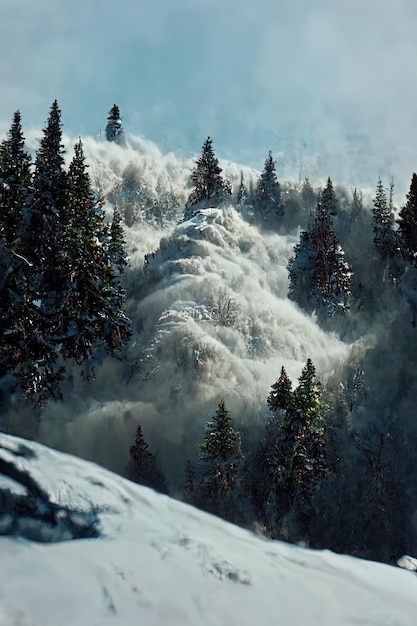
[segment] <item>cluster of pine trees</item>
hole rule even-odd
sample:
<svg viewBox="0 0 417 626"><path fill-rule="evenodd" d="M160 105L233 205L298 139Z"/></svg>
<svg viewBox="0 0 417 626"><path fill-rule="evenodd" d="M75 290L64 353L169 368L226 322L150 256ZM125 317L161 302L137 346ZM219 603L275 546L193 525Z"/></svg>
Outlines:
<svg viewBox="0 0 417 626"><path fill-rule="evenodd" d="M298 304L308 314L314 313L323 326L332 328L331 319L344 317L348 327L346 315L353 308L361 306L367 280L357 259L350 259L346 252L356 255L361 252L359 246L351 245L356 234L353 229L363 228L365 232L371 227L373 231L373 249L365 252L371 256L376 252L382 282L400 285L402 276L417 264L417 175L413 174L406 200L395 221L393 199L393 182L387 192L381 180L377 184L371 215L364 206L360 192L355 188L351 203L343 196L343 208L330 177L323 189L314 190L307 178L300 189L284 188L277 178L275 162L270 151L255 187L246 187L242 175L238 190L234 196L229 180L225 179L214 152L212 139L208 136L191 176L194 187L188 199L184 219L188 219L201 208L220 205L224 201L232 202L245 218L263 229L284 233L307 222L288 265L289 281L289 298ZM339 320L332 325L339 330L343 327Z"/></svg>
<svg viewBox="0 0 417 626"><path fill-rule="evenodd" d="M325 423L325 405L322 398L321 385L312 362L309 358L302 371L296 388L292 391L292 384L283 366L280 376L272 388L266 402L273 415L266 425L264 434L255 449L244 452L240 432L236 429L230 413L222 398L213 417L206 425L204 436L199 446L198 461L186 461L184 500L200 508L232 522L260 528L270 537L283 537L294 540L294 527L298 535L305 537L313 511L313 498L328 469L326 454ZM140 425L138 426L134 444L130 450L130 458L125 475L133 481L167 493L167 485L155 456L144 439Z"/></svg>
<svg viewBox="0 0 417 626"><path fill-rule="evenodd" d="M50 398L60 397L67 363L71 361L84 366L82 371L87 378L93 375L93 366L105 352L118 357L130 336L130 323L124 312L125 294L121 284L121 276L127 263L121 217L116 210L111 224L105 222L102 199L96 198L90 183L81 140L74 145L74 155L67 171L64 166L61 114L58 104L54 100L34 161L25 148L20 111L15 112L10 130L0 146L0 329L2 340L0 347L0 397L4 402L15 390L39 407Z"/></svg>

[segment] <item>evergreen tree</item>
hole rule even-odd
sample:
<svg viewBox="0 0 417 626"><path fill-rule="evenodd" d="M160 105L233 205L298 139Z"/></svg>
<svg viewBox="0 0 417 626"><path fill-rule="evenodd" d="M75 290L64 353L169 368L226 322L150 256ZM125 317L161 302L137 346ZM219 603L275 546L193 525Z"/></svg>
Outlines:
<svg viewBox="0 0 417 626"><path fill-rule="evenodd" d="M262 223L268 226L276 227L280 222L284 214L284 204L282 200L281 188L277 178L275 164L270 151L265 163L264 168L259 179L255 195L255 207L258 219Z"/></svg>
<svg viewBox="0 0 417 626"><path fill-rule="evenodd" d="M66 215L67 222L65 247L67 254L67 265L68 288L66 298L66 325L63 335L63 355L67 358L73 358L80 364L99 353L101 347L113 356L117 356L131 334L129 321L124 314L125 296L120 280L125 264L125 254L123 250L123 232L120 216L116 215L110 228L104 223L104 215L101 201L95 201L86 167L81 140L74 146L75 153L68 172Z"/></svg>
<svg viewBox="0 0 417 626"><path fill-rule="evenodd" d="M110 142L122 143L124 137L124 133L122 125L122 121L119 108L115 103L110 110L108 116L108 120L105 131L106 136L106 140Z"/></svg>
<svg viewBox="0 0 417 626"><path fill-rule="evenodd" d="M381 180L379 179L376 190L376 195L373 203L373 207L372 211L373 215L374 243L382 258L391 258L396 255L397 245L396 235L394 231L394 216L392 204L392 188L391 186L390 198L389 202Z"/></svg>
<svg viewBox="0 0 417 626"><path fill-rule="evenodd" d="M85 163L81 141L76 144L74 156L67 175L63 168L63 152L60 113L56 100L52 106L37 155L34 173L30 181L30 161L23 148L24 143L20 125L20 115L16 113L11 131L0 147L0 174L6 186L1 207L0 273L1 313L0 328L3 340L0 349L0 388L13 391L17 388L36 405L41 406L51 397L60 398L60 387L65 371L65 359L73 359L79 364L99 358L106 352L117 357L130 337L130 323L124 313L125 295L121 285L121 275L125 265L123 250L123 232L120 219L116 216L111 227L105 224L102 203L95 201Z"/></svg>
<svg viewBox="0 0 417 626"><path fill-rule="evenodd" d="M234 429L232 419L223 399L221 399L214 417L206 424L205 435L200 447L200 453L199 460L195 468L195 487L192 494L191 503L196 505L231 521L235 520L238 513L236 503L233 498L233 494L237 491L239 471L243 456L241 449L241 441L239 432Z"/></svg>
<svg viewBox="0 0 417 626"><path fill-rule="evenodd" d="M414 267L417 266L417 174L413 173L409 191L406 197L406 202L400 211L398 221L398 233L400 246L403 257L409 261Z"/></svg>
<svg viewBox="0 0 417 626"><path fill-rule="evenodd" d="M134 444L130 447L130 458L125 473L126 478L137 483L153 489L167 495L168 491L164 475L159 468L154 454L150 451L148 443L145 441L140 424L138 425L136 431Z"/></svg>
<svg viewBox="0 0 417 626"><path fill-rule="evenodd" d="M332 181L330 177L328 177L326 185L322 191L321 196L321 204L322 210L329 214L333 217L333 216L337 215L339 207L337 198Z"/></svg>
<svg viewBox="0 0 417 626"><path fill-rule="evenodd" d="M276 412L279 410L286 410L289 406L292 396L292 384L283 366L282 365L281 373L279 378L276 383L273 384L271 391L267 399L267 403L272 411Z"/></svg>
<svg viewBox="0 0 417 626"><path fill-rule="evenodd" d="M37 275L40 279L38 287L38 297L47 298L49 293L59 291L61 261L62 257L62 243L65 227L62 217L65 202L66 188L66 174L64 170L64 160L63 156L61 112L55 99L51 107L50 113L36 157L35 170L33 180L33 198L30 210L30 230L27 243L31 261L37 265Z"/></svg>
<svg viewBox="0 0 417 626"><path fill-rule="evenodd" d="M286 389L278 403L268 401L270 408L276 413L267 426L265 436L259 445L255 458L251 490L252 502L271 536L283 535L289 538L297 538L298 533L305 534L311 512L312 498L318 486L326 473L326 462L322 397L320 385L312 361L308 359L301 373L297 388L291 393L291 382L282 370L280 379Z"/></svg>
<svg viewBox="0 0 417 626"><path fill-rule="evenodd" d="M24 253L25 286L24 291L24 317L18 320L14 327L18 332L15 336L16 366L12 369L19 382L20 389L36 403L41 404L51 397L60 397L59 385L63 375L64 368L59 362L60 327L65 310L65 254L63 245L65 228L62 218L66 189L66 175L63 167L64 161L63 156L61 112L55 99L52 105L37 154L32 182L33 189L25 226L23 230L21 248Z"/></svg>
<svg viewBox="0 0 417 626"><path fill-rule="evenodd" d="M326 187L323 191L321 200L318 204L315 213L311 218L308 230L301 233L300 241L294 248L294 256L290 260L288 266L290 283L289 292L289 298L296 301L301 307L310 312L315 311L320 318L332 317L337 313L344 313L348 308L350 294L351 276L352 272L344 257L344 252L336 235L333 226L332 214L337 210L337 202L330 179Z"/></svg>
<svg viewBox="0 0 417 626"><path fill-rule="evenodd" d="M19 366L20 347L28 343L24 328L30 326L32 320L25 302L27 289L27 270L31 267L24 255L25 251L22 241L22 235L24 231L24 221L31 194L31 160L29 154L25 151L20 112L14 114L12 125L5 140L0 144L0 335L2 339L0 346L0 406L6 401L16 385L15 368Z"/></svg>
<svg viewBox="0 0 417 626"><path fill-rule="evenodd" d="M113 215L110 230L109 253L111 262L113 267L117 268L120 273L122 273L128 264L126 257L126 254L123 225L121 215L117 209L115 209Z"/></svg>
<svg viewBox="0 0 417 626"><path fill-rule="evenodd" d="M194 185L194 189L188 198L185 216L186 220L193 215L192 206L202 203L205 205L217 206L226 197L231 195L230 183L221 176L222 170L219 165L213 149L212 140L209 136L203 144L201 156L197 160L196 165L192 173L191 179Z"/></svg>
<svg viewBox="0 0 417 626"><path fill-rule="evenodd" d="M31 190L31 157L24 147L24 138L22 130L20 112L16 111L13 118L13 122L6 139L0 144L0 234L5 237L7 244L17 245L16 238L21 232L23 224L23 212L29 201Z"/></svg>

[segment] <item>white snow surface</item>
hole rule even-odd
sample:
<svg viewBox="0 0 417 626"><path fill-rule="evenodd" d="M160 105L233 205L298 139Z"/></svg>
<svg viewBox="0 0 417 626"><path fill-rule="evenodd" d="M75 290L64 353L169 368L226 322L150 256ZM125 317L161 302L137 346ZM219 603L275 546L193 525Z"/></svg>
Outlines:
<svg viewBox="0 0 417 626"><path fill-rule="evenodd" d="M395 626L415 625L417 612L417 579L415 573L326 551L314 551L266 539L128 481L96 465L33 443L1 434L0 439L0 458L12 461L29 472L44 488L54 502L88 510L93 506L100 507L100 538L48 544L34 543L18 537L0 537L0 626L103 626L107 625L186 626L261 626L265 625L352 626L356 625ZM30 447L35 454L33 458L21 458L8 451L21 444Z"/></svg>

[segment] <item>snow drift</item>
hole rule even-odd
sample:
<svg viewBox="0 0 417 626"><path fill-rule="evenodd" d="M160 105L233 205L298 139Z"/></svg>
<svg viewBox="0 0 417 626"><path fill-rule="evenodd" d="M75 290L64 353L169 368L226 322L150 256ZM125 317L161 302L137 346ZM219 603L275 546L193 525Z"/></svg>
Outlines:
<svg viewBox="0 0 417 626"><path fill-rule="evenodd" d="M95 465L49 449L41 445L0 435L0 460L13 460L18 467L32 477L57 505L98 512L100 534L97 538L51 543L35 543L19 537L0 536L0 626L56 626L73 626L99 624L126 626L143 623L149 626L173 625L208 626L213 624L268 625L277 621L281 624L320 626L389 625L414 626L417 607L415 574L388 566L336 555L327 551L314 552L303 548L266 540L181 503L129 482ZM10 479L7 488L20 490ZM22 447L31 453L18 454Z"/></svg>

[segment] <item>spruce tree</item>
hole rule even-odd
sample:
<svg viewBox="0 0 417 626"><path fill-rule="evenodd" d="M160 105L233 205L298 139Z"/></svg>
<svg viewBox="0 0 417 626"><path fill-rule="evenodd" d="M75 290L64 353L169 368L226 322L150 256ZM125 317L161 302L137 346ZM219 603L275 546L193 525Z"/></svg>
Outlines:
<svg viewBox="0 0 417 626"><path fill-rule="evenodd" d="M106 136L106 140L110 142L122 143L124 137L124 133L122 125L122 121L119 108L115 103L108 113L108 120L105 131Z"/></svg>
<svg viewBox="0 0 417 626"><path fill-rule="evenodd" d="M230 184L221 175L222 171L213 150L212 140L209 136L204 143L202 149L202 155L196 160L196 165L192 173L191 178L194 185L194 189L188 198L186 210L185 218L192 217L192 206L202 203L206 206L217 206L226 197L231 195L231 191Z"/></svg>
<svg viewBox="0 0 417 626"><path fill-rule="evenodd" d="M378 180L376 191L376 195L373 202L373 207L372 211L373 217L374 243L380 254L383 259L391 258L396 255L397 245L396 235L394 231L394 216L392 204L392 188L391 186L390 200L389 202L384 188L381 179Z"/></svg>
<svg viewBox="0 0 417 626"><path fill-rule="evenodd" d="M28 337L33 327L33 317L26 303L29 263L25 256L26 252L23 241L25 216L31 197L31 159L24 146L20 112L14 114L12 125L5 140L0 144L0 334L2 338L0 349L0 406L6 401L17 385L16 370L20 365L21 347L25 347L29 342Z"/></svg>
<svg viewBox="0 0 417 626"><path fill-rule="evenodd" d="M406 202L400 211L398 221L398 233L400 246L403 257L411 263L414 267L417 266L417 174L413 173L409 191L406 197Z"/></svg>
<svg viewBox="0 0 417 626"><path fill-rule="evenodd" d="M334 230L332 216L337 210L337 201L330 178L314 213L311 217L308 230L301 233L300 241L294 248L294 255L290 260L288 265L290 285L289 290L289 298L295 301L308 312L316 311L317 315L322 319L331 318L337 313L345 313L349 306L351 278L351 269L344 256L344 252Z"/></svg>
<svg viewBox="0 0 417 626"><path fill-rule="evenodd" d="M284 212L284 204L282 198L280 185L277 178L275 164L271 151L268 156L265 162L264 167L258 182L255 194L255 208L258 221L269 227L277 227L282 219Z"/></svg>
<svg viewBox="0 0 417 626"><path fill-rule="evenodd" d="M17 245L16 237L22 234L24 212L27 208L31 192L31 158L24 146L25 142L22 130L20 112L16 111L13 118L13 122L6 139L0 144L0 231L8 244Z"/></svg>
<svg viewBox="0 0 417 626"><path fill-rule="evenodd" d="M123 225L121 216L118 210L116 208L114 211L110 229L109 254L112 265L122 274L128 263L126 258L126 254Z"/></svg>
<svg viewBox="0 0 417 626"><path fill-rule="evenodd" d="M123 231L120 218L117 214L110 228L104 223L104 214L101 201L95 201L86 167L81 140L74 147L74 157L69 167L68 176L66 211L67 226L65 247L67 255L67 265L68 288L66 298L66 328L63 339L63 355L67 358L73 358L80 364L100 353L101 348L113 356L118 356L131 335L130 324L124 313L125 301L125 294L121 284L121 274L126 264L123 248Z"/></svg>
<svg viewBox="0 0 417 626"><path fill-rule="evenodd" d="M164 475L159 468L154 454L150 451L148 443L145 441L140 424L138 425L136 431L134 444L130 447L130 458L124 474L129 480L153 489L162 493L166 494L168 491Z"/></svg>
<svg viewBox="0 0 417 626"><path fill-rule="evenodd" d="M81 141L76 144L75 153L67 174L64 169L61 122L61 113L55 100L43 132L32 178L30 174L30 160L23 148L24 141L20 126L20 114L16 114L9 136L0 146L0 175L5 182L0 225L0 271L1 315L0 328L3 338L0 348L0 377L2 389L19 390L37 406L42 406L52 397L61 398L61 385L65 372L65 359L73 359L80 364L87 362L87 377L92 363L107 353L118 358L131 335L130 322L124 312L125 294L121 284L122 273L126 263L123 248L123 231L120 218L116 215L111 226L105 224L102 203L95 201L86 167Z"/></svg>
<svg viewBox="0 0 417 626"><path fill-rule="evenodd" d="M205 434L200 447L199 460L195 467L195 488L191 502L196 505L231 521L237 520L238 508L233 496L237 491L239 483L238 478L243 455L241 449L241 442L240 433L235 430L231 416L225 405L225 400L221 399L214 417L206 425Z"/></svg>
<svg viewBox="0 0 417 626"><path fill-rule="evenodd" d="M311 514L312 498L327 471L324 432L323 407L320 383L317 379L313 362L308 359L301 373L297 388L291 393L291 382L286 375L279 378L285 383L286 390L278 404L268 401L269 407L275 414L266 427L265 437L260 442L255 458L251 488L252 501L259 516L272 536L282 535L293 539L301 530L302 534L306 532L309 518ZM293 521L288 525L285 519Z"/></svg>
<svg viewBox="0 0 417 626"><path fill-rule="evenodd" d="M275 384L273 384L271 391L267 399L267 403L272 411L276 412L279 410L286 410L289 406L292 396L292 384L283 366L282 365L280 376Z"/></svg>
<svg viewBox="0 0 417 626"><path fill-rule="evenodd" d="M66 188L66 175L64 169L61 116L61 112L55 99L52 105L36 157L30 205L26 215L22 236L22 248L25 260L23 266L25 274L24 306L25 316L18 321L18 326L20 339L15 345L16 363L13 372L19 382L20 389L37 404L42 404L50 397L59 397L64 368L59 361L59 356L62 322L64 318L66 285L65 280L65 263L64 238L65 226L62 220Z"/></svg>
<svg viewBox="0 0 417 626"><path fill-rule="evenodd" d="M336 194L334 188L333 183L330 177L328 177L326 185L322 191L321 196L321 204L322 210L330 214L333 218L338 212L338 202Z"/></svg>

